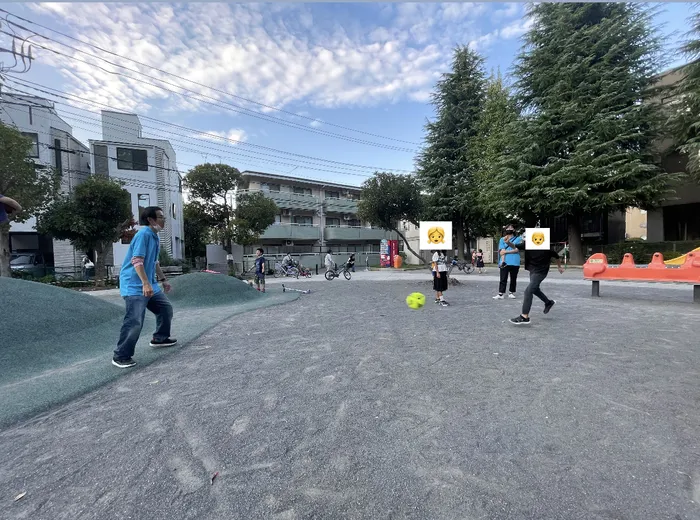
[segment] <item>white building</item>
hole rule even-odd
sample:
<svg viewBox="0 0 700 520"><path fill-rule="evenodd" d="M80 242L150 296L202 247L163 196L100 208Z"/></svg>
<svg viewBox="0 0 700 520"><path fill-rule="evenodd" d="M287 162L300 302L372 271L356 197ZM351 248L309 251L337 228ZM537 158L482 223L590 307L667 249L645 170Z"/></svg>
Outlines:
<svg viewBox="0 0 700 520"><path fill-rule="evenodd" d="M177 169L175 152L168 140L142 138L142 127L137 115L102 110L102 140L89 140L93 174L105 175L125 183L124 188L131 194L134 219L138 222L140 209L150 206L158 206L162 208L166 218L164 230L160 234L162 247L173 259L184 259L184 236L182 178ZM119 267L122 263L129 245L118 242L113 245L113 257L109 262Z"/></svg>
<svg viewBox="0 0 700 520"><path fill-rule="evenodd" d="M62 176L62 193L69 193L89 175L89 149L73 137L72 128L57 114L53 102L39 97L3 93L0 99L0 121L7 126L14 127L32 140L34 145L30 153L32 158L38 163L55 168ZM10 248L13 253L28 252L42 256L41 260L48 266L54 265L57 270L69 271L80 264L83 253L74 249L67 241L53 240L49 237L39 234L36 230L36 218L32 218L23 223L12 222L10 230ZM5 193L8 197L13 197L13 193Z"/></svg>

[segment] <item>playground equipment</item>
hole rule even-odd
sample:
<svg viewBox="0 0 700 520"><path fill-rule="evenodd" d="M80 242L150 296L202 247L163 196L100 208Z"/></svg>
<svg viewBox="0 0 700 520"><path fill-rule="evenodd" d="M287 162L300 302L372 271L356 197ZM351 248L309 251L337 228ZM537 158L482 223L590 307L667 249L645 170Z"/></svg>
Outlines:
<svg viewBox="0 0 700 520"><path fill-rule="evenodd" d="M678 266L684 264L686 260L687 254L674 258L673 259L664 261L665 265L673 265ZM690 252L693 253L700 254L700 247L695 249L694 250Z"/></svg>
<svg viewBox="0 0 700 520"><path fill-rule="evenodd" d="M584 265L583 270L584 280L592 280L592 296L599 297L600 280L613 281L624 281L670 283L687 283L693 285L693 303L700 303L700 252L693 251L687 254L684 263L678 267L665 265L662 253L655 253L650 264L646 265L636 265L631 253L625 254L621 265L608 265L606 254L598 253L591 256Z"/></svg>

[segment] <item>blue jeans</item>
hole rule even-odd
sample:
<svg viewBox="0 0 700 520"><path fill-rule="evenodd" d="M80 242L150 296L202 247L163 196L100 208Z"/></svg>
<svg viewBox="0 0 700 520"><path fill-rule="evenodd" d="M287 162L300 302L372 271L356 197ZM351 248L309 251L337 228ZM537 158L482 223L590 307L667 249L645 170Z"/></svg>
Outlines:
<svg viewBox="0 0 700 520"><path fill-rule="evenodd" d="M173 312L172 306L165 294L161 291L149 298L142 296L125 296L126 311L117 347L114 352L114 358L118 360L128 360L134 355L136 344L140 336L144 321L146 308L155 314L157 324L153 339L160 340L168 339L170 335Z"/></svg>

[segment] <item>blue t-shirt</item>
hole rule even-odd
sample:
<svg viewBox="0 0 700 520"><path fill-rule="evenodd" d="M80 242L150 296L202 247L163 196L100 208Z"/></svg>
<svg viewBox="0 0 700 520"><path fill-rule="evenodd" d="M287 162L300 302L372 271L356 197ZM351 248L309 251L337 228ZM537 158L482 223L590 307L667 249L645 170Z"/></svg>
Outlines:
<svg viewBox="0 0 700 520"><path fill-rule="evenodd" d="M4 204L0 203L0 224L1 224L9 220L8 217L6 209ZM4 197L2 196L4 195L0 194L0 198Z"/></svg>
<svg viewBox="0 0 700 520"><path fill-rule="evenodd" d="M134 267L131 262L133 257L143 257L145 273L152 286L154 295L158 293L162 290L157 282L156 271L156 266L159 256L159 236L149 226L144 226L136 233L131 242L120 271L120 293L122 297L131 296L139 296L143 295L143 285Z"/></svg>
<svg viewBox="0 0 700 520"><path fill-rule="evenodd" d="M505 254L505 261L506 265L513 266L520 266L520 254ZM501 237L498 247L499 253L501 249L505 249L509 251L517 250L505 244L505 239ZM517 237L511 240L513 244L517 245L523 241L521 237Z"/></svg>
<svg viewBox="0 0 700 520"><path fill-rule="evenodd" d="M265 263L265 259L263 255L260 256L255 259L255 274L260 275L264 275L263 268L263 263Z"/></svg>

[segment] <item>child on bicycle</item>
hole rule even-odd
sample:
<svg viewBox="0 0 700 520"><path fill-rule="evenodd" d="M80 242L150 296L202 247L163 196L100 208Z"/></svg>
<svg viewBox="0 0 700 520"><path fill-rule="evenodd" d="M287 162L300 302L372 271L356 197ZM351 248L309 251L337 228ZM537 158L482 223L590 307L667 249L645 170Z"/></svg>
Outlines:
<svg viewBox="0 0 700 520"><path fill-rule="evenodd" d="M348 270L352 270L352 272L355 272L355 254L351 253L346 263L346 267Z"/></svg>

